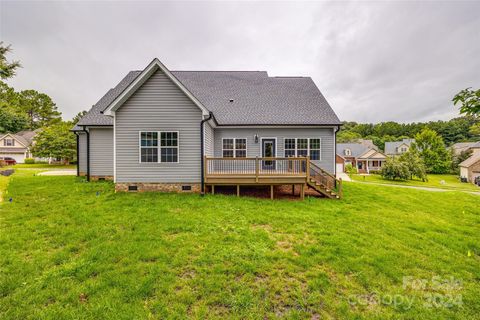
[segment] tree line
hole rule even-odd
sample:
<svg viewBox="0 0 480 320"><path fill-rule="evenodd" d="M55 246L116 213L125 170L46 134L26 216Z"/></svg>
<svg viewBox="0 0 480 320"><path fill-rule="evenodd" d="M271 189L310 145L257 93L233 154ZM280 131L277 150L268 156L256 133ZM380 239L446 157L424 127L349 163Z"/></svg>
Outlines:
<svg viewBox="0 0 480 320"><path fill-rule="evenodd" d="M343 125L337 135L337 142L353 142L359 139L370 139L380 150L384 150L385 142L394 141L399 141L405 138L413 138L425 129L429 129L436 132L443 140L446 146L450 146L455 143L459 142L480 140L480 122L478 117L474 115L465 115L446 121L415 122L413 123L399 123L391 121L376 124L370 123L343 122Z"/></svg>

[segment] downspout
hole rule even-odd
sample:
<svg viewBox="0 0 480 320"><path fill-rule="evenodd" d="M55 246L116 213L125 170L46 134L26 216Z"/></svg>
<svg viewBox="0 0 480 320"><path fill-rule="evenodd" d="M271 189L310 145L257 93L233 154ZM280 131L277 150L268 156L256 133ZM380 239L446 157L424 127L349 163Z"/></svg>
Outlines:
<svg viewBox="0 0 480 320"><path fill-rule="evenodd" d="M74 132L76 136L76 145L77 161L77 178L80 174L80 163L79 158L80 160L79 147L79 136L77 132Z"/></svg>
<svg viewBox="0 0 480 320"><path fill-rule="evenodd" d="M86 134L87 142L87 181L90 181L90 138L89 131L86 130L86 126L83 126L83 130Z"/></svg>
<svg viewBox="0 0 480 320"><path fill-rule="evenodd" d="M335 184L335 188L337 187L336 170L336 159L337 155L336 152L337 148L337 144L336 139L337 139L336 135L339 130L340 130L340 126L337 126L334 132L334 165L334 170ZM344 164L345 166L345 163Z"/></svg>
<svg viewBox="0 0 480 320"><path fill-rule="evenodd" d="M204 174L204 127L204 123L207 121L211 120L213 116L213 112L209 112L209 114L208 118L203 119L200 124L201 146L201 196L203 196L205 192L204 179L205 179Z"/></svg>

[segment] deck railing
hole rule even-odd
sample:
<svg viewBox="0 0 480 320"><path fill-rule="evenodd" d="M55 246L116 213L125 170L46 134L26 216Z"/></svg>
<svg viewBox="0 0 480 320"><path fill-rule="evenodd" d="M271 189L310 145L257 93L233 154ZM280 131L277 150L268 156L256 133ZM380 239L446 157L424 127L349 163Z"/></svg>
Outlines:
<svg viewBox="0 0 480 320"><path fill-rule="evenodd" d="M205 177L230 175L239 176L245 175L266 176L302 176L306 177L308 173L309 162L308 158L303 157L291 158L268 158L264 157L250 158L211 158L205 157Z"/></svg>
<svg viewBox="0 0 480 320"><path fill-rule="evenodd" d="M310 163L310 178L314 179L317 182L331 190L332 190L337 187L337 185L336 187L337 182L336 178L332 175L319 167L313 163Z"/></svg>

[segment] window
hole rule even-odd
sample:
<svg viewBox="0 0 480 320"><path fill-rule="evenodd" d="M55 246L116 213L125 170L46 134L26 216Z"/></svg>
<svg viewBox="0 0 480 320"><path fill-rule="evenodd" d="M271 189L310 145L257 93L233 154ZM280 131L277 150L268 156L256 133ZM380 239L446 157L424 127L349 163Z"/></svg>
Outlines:
<svg viewBox="0 0 480 320"><path fill-rule="evenodd" d="M172 163L173 162L178 162L178 132L161 132L161 162L168 162Z"/></svg>
<svg viewBox="0 0 480 320"><path fill-rule="evenodd" d="M284 147L285 157L305 157L309 156L313 160L321 160L321 138L285 138L284 141Z"/></svg>
<svg viewBox="0 0 480 320"><path fill-rule="evenodd" d="M145 163L157 163L159 162L174 163L178 162L178 132L140 132L140 162Z"/></svg>
<svg viewBox="0 0 480 320"><path fill-rule="evenodd" d="M154 162L158 162L158 132L141 132L140 137L140 150L141 148L140 157L140 161L145 163Z"/></svg>
<svg viewBox="0 0 480 320"><path fill-rule="evenodd" d="M14 140L15 139L4 139L4 146L13 146L15 145Z"/></svg>
<svg viewBox="0 0 480 320"><path fill-rule="evenodd" d="M309 147L310 151L309 152L311 160L320 160L320 139L318 138L311 138L309 141Z"/></svg>
<svg viewBox="0 0 480 320"><path fill-rule="evenodd" d="M345 149L344 152L346 156L351 156L351 150L349 149Z"/></svg>
<svg viewBox="0 0 480 320"><path fill-rule="evenodd" d="M247 156L247 142L245 138L225 138L222 142L222 156L225 158L231 158L235 157L239 158L243 158Z"/></svg>
<svg viewBox="0 0 480 320"><path fill-rule="evenodd" d="M288 138L284 140L285 150L285 157L295 157L296 153L296 139Z"/></svg>
<svg viewBox="0 0 480 320"><path fill-rule="evenodd" d="M297 139L297 156L300 157L304 157L308 156L308 139Z"/></svg>
<svg viewBox="0 0 480 320"><path fill-rule="evenodd" d="M407 147L401 147L401 153L405 153L407 151Z"/></svg>

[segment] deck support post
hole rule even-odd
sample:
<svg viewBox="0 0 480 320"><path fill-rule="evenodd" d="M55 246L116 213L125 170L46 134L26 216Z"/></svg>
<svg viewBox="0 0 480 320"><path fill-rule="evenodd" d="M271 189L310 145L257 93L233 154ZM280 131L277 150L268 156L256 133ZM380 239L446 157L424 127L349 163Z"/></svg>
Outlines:
<svg viewBox="0 0 480 320"><path fill-rule="evenodd" d="M240 185L237 185L237 197L241 196L240 195Z"/></svg>
<svg viewBox="0 0 480 320"><path fill-rule="evenodd" d="M305 194L305 184L301 184L300 187L301 191L300 194L301 200L304 200Z"/></svg>
<svg viewBox="0 0 480 320"><path fill-rule="evenodd" d="M272 201L274 198L274 186L272 185L270 185L270 194Z"/></svg>
<svg viewBox="0 0 480 320"><path fill-rule="evenodd" d="M212 195L215 194L215 185L211 185L211 189Z"/></svg>

